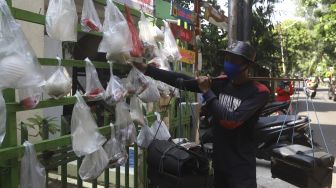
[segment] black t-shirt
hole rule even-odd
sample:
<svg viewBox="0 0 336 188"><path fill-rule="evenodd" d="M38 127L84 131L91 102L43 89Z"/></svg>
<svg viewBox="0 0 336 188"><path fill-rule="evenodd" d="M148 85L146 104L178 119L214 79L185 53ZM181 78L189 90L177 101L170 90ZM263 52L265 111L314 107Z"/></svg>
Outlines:
<svg viewBox="0 0 336 188"><path fill-rule="evenodd" d="M203 94L206 104L206 108L213 117L211 124L214 130L214 149L213 160L215 170L220 171L233 177L255 177L255 151L256 145L254 137L254 126L258 119L260 110L269 101L269 91L267 87L255 81L250 81L238 86L234 85L224 77L220 79L213 80L210 90ZM195 79L180 73L167 71L148 66L145 74L175 87L179 87L178 79L190 80ZM193 81L184 83L183 88L190 91L202 93L201 92L196 81Z"/></svg>

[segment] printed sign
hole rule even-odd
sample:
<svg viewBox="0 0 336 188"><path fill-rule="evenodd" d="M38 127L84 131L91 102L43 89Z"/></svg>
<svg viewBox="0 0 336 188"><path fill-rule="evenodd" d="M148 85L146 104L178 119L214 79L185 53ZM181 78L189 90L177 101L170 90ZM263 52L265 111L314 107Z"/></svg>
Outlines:
<svg viewBox="0 0 336 188"><path fill-rule="evenodd" d="M225 16L223 10L220 10L220 11L211 6L209 3L204 2L203 5L205 9L205 19L209 21L212 24L225 30L229 29L228 28L228 17Z"/></svg>
<svg viewBox="0 0 336 188"><path fill-rule="evenodd" d="M171 23L170 26L170 27L175 38L178 38L184 41L191 43L193 39L193 32L175 24Z"/></svg>
<svg viewBox="0 0 336 188"><path fill-rule="evenodd" d="M191 11L187 9L183 8L176 4L172 1L171 10L171 15L184 21L190 24L194 24L195 20L195 16L194 12Z"/></svg>
<svg viewBox="0 0 336 188"><path fill-rule="evenodd" d="M129 7L134 9L141 10L145 13L149 14L150 15L154 15L154 0L114 0L114 1L119 3L123 5L125 4Z"/></svg>
<svg viewBox="0 0 336 188"><path fill-rule="evenodd" d="M185 62L183 63L194 64L195 62L195 52L193 51L188 50L180 48L179 49L180 53L182 57L180 61Z"/></svg>

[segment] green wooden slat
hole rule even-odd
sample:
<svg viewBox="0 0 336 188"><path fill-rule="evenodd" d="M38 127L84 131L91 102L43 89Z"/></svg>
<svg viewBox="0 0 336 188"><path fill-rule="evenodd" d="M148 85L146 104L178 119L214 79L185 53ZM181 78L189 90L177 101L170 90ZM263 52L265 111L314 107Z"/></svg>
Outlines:
<svg viewBox="0 0 336 188"><path fill-rule="evenodd" d="M120 188L120 167L117 167L116 170L116 188Z"/></svg>
<svg viewBox="0 0 336 188"><path fill-rule="evenodd" d="M36 152L40 152L45 150L49 150L60 147L64 146L68 146L71 142L71 135L64 135L66 136L61 136L58 138L42 141L35 144L34 145ZM2 149L0 149L0 161L4 161L5 160L19 157L19 158L23 156L24 152L24 146L20 145L21 146L9 147ZM101 134L106 135L110 134L110 126L104 126L106 127L102 127L98 128ZM15 126L11 126L14 127L15 129Z"/></svg>
<svg viewBox="0 0 336 188"><path fill-rule="evenodd" d="M32 12L25 10L16 8L12 7L14 8L11 8L12 14L14 18L20 20L29 22L38 24L45 25L45 16L43 15Z"/></svg>
<svg viewBox="0 0 336 188"><path fill-rule="evenodd" d="M109 188L109 168L107 168L106 170L105 168L104 175L104 188Z"/></svg>
<svg viewBox="0 0 336 188"><path fill-rule="evenodd" d="M130 156L129 153L129 147L126 147L127 155L128 156L125 166L125 188L129 188L129 159L130 161L129 156Z"/></svg>
<svg viewBox="0 0 336 188"><path fill-rule="evenodd" d="M97 179L93 179L95 180L92 180L92 188L97 188Z"/></svg>
<svg viewBox="0 0 336 188"><path fill-rule="evenodd" d="M79 169L82 163L82 158L81 158L77 160L77 186L78 188L82 188L83 186L83 182L79 175Z"/></svg>

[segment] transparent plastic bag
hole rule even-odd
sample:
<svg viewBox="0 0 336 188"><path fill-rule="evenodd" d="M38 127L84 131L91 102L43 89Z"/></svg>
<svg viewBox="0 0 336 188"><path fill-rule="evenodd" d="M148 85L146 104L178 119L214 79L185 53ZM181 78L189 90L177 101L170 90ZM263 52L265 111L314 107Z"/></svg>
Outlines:
<svg viewBox="0 0 336 188"><path fill-rule="evenodd" d="M171 136L167 127L165 123L161 119L161 117L159 113L155 112L157 119L152 125L150 129L151 129L156 139L161 140L168 140Z"/></svg>
<svg viewBox="0 0 336 188"><path fill-rule="evenodd" d="M137 96L133 95L130 100L130 114L133 121L135 123L143 126L144 124L145 126L145 118L143 114L142 102Z"/></svg>
<svg viewBox="0 0 336 188"><path fill-rule="evenodd" d="M58 99L65 96L70 93L70 92L72 88L72 80L67 71L65 68L66 67L61 66L61 60L58 56L56 59L57 59L59 63L57 71L51 75L51 76L46 82L45 88L49 96L50 96L55 99Z"/></svg>
<svg viewBox="0 0 336 188"><path fill-rule="evenodd" d="M91 180L96 178L102 174L102 173L108 165L109 161L107 154L101 145L98 150L92 153L85 156L80 167L78 172L82 180Z"/></svg>
<svg viewBox="0 0 336 188"><path fill-rule="evenodd" d="M103 99L105 90L104 89L100 81L95 67L92 63L89 58L87 58L85 59L86 65L86 90L85 96L92 100L99 100Z"/></svg>
<svg viewBox="0 0 336 188"><path fill-rule="evenodd" d="M73 109L71 121L71 129L72 147L75 153L78 157L90 154L96 151L103 145L106 140L106 138L99 133L97 129L97 125L90 111L90 108L86 104L84 100L78 91L77 91L75 95L77 99L77 101Z"/></svg>
<svg viewBox="0 0 336 188"><path fill-rule="evenodd" d="M121 83L121 81L118 77L113 75L112 67L112 63L110 61L110 80L107 86L106 90L104 94L104 98L105 102L109 105L113 105L123 100L126 95L127 95L127 91L123 86Z"/></svg>
<svg viewBox="0 0 336 188"><path fill-rule="evenodd" d="M112 0L107 0L107 5L105 8L105 19L103 25L103 38L99 46L98 51L100 52L107 53L107 59L115 59L116 57L121 58L119 57L126 58L129 54L133 47L131 33L128 26L126 19L116 6L113 4Z"/></svg>
<svg viewBox="0 0 336 188"><path fill-rule="evenodd" d="M99 32L102 30L102 25L99 18L93 2L92 0L84 0L83 2L83 6L81 18L81 25L82 30L88 32L92 31Z"/></svg>
<svg viewBox="0 0 336 188"><path fill-rule="evenodd" d="M106 151L109 161L109 167L113 168L114 167L118 167L124 164L125 164L126 161L128 157L127 154L125 147L121 141L116 138L116 131L117 127L112 124L111 125L111 137L104 146L104 150Z"/></svg>
<svg viewBox="0 0 336 188"><path fill-rule="evenodd" d="M144 43L144 47L152 46L156 46L155 38L156 33L154 33L154 29L153 24L148 21L145 16L143 12L141 12L141 14L140 19L138 23L139 31L139 36L143 43Z"/></svg>
<svg viewBox="0 0 336 188"><path fill-rule="evenodd" d="M147 124L145 124L141 129L138 135L137 140L137 145L142 148L148 148L148 147L153 140L154 138L154 134L150 128L149 128Z"/></svg>
<svg viewBox="0 0 336 188"><path fill-rule="evenodd" d="M34 147L34 145L27 141L26 141L22 144L25 148L25 152L23 157L21 161L20 182L20 188L44 188L46 184L46 176L45 169L38 160L36 154Z"/></svg>
<svg viewBox="0 0 336 188"><path fill-rule="evenodd" d="M77 28L78 18L77 14L76 7L74 0L50 0L46 14L46 30L49 37L62 41L77 41Z"/></svg>
<svg viewBox="0 0 336 188"><path fill-rule="evenodd" d="M164 43L162 51L163 55L169 59L169 60L174 62L180 60L182 56L181 55L175 39L170 28L169 24L165 21L163 19L165 29L164 32Z"/></svg>
<svg viewBox="0 0 336 188"><path fill-rule="evenodd" d="M138 94L138 96L144 103L157 102L160 98L160 93L158 89L156 84L151 78L147 77L148 81L149 79L149 84L148 88L146 88L143 92Z"/></svg>
<svg viewBox="0 0 336 188"><path fill-rule="evenodd" d="M133 145L136 140L136 134L137 134L135 126L133 123L132 123L127 126L127 127L120 129L118 133L119 133L118 137L116 138L118 138L122 141L123 145L128 146Z"/></svg>
<svg viewBox="0 0 336 188"><path fill-rule="evenodd" d="M41 87L30 87L26 88L22 88L18 89L18 94L20 103L23 108L27 110L35 108L38 104L39 102L42 98L42 94L43 92Z"/></svg>
<svg viewBox="0 0 336 188"><path fill-rule="evenodd" d="M161 30L156 26L153 27L154 33L155 34L154 37L155 41L159 42L163 42L164 40L164 32Z"/></svg>
<svg viewBox="0 0 336 188"><path fill-rule="evenodd" d="M126 80L126 88L129 94L130 93L132 94L136 93L137 94L142 92L149 87L149 82L146 76L136 68L134 66L129 73Z"/></svg>
<svg viewBox="0 0 336 188"><path fill-rule="evenodd" d="M130 13L128 6L127 7L125 3L125 10L126 18L129 28L130 31L132 36L133 48L130 54L133 57L141 57L143 52L142 44L140 40L138 32L135 25L134 24L133 19Z"/></svg>
<svg viewBox="0 0 336 188"><path fill-rule="evenodd" d="M6 105L5 101L3 97L2 91L0 89L0 145L1 145L4 139L6 132Z"/></svg>
<svg viewBox="0 0 336 188"><path fill-rule="evenodd" d="M161 98L162 97L166 97L165 98L169 97L171 92L170 93L169 85L168 85L163 82L156 80L155 80L157 87L160 93Z"/></svg>
<svg viewBox="0 0 336 188"><path fill-rule="evenodd" d="M131 124L133 124L133 122L130 115L130 110L128 105L125 101L121 101L117 103L115 109L115 126L119 129L117 130L123 129L130 125Z"/></svg>
<svg viewBox="0 0 336 188"><path fill-rule="evenodd" d="M9 88L16 88L39 87L44 85L45 80L40 66L38 62L34 52L27 40L20 26L12 16L9 8L6 1L0 1L0 89Z"/></svg>

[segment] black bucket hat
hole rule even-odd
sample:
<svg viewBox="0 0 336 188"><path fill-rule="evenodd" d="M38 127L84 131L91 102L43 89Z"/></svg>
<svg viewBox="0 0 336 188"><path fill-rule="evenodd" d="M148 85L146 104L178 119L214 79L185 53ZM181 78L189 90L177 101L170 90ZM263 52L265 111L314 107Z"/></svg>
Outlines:
<svg viewBox="0 0 336 188"><path fill-rule="evenodd" d="M220 54L220 55L224 55L224 57L231 54L237 55L242 57L248 61L252 63L255 61L256 53L256 52L252 46L251 46L249 42L239 41L235 41L237 42L232 43L228 48L224 50L224 49L219 50Z"/></svg>

